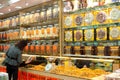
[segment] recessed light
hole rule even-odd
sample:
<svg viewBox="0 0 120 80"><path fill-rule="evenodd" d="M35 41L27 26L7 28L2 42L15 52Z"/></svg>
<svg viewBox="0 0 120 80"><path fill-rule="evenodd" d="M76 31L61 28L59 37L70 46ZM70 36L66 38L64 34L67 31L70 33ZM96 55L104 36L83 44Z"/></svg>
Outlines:
<svg viewBox="0 0 120 80"><path fill-rule="evenodd" d="M21 9L23 7L19 6L14 7L17 9Z"/></svg>

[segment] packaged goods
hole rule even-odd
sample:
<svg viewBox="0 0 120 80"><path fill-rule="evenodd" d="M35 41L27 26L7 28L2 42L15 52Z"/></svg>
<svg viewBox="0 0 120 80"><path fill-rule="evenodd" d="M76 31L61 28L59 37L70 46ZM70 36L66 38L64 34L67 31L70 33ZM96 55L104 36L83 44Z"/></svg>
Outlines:
<svg viewBox="0 0 120 80"><path fill-rule="evenodd" d="M98 28L97 30L96 28L97 36L97 40L106 40L107 38L107 28Z"/></svg>
<svg viewBox="0 0 120 80"><path fill-rule="evenodd" d="M74 27L73 24L73 15L65 15L64 18L64 27L67 28Z"/></svg>
<svg viewBox="0 0 120 80"><path fill-rule="evenodd" d="M110 47L111 51L111 56L119 56L119 49L118 51L119 47L117 46L112 46Z"/></svg>
<svg viewBox="0 0 120 80"><path fill-rule="evenodd" d="M70 31L65 31L65 41L70 42L68 41L73 41L73 33L70 29Z"/></svg>
<svg viewBox="0 0 120 80"><path fill-rule="evenodd" d="M109 38L111 40L116 40L120 39L120 32L119 34L120 28L118 27L110 27L109 35L110 33Z"/></svg>
<svg viewBox="0 0 120 80"><path fill-rule="evenodd" d="M84 24L85 26L94 25L94 12L92 10L91 12L87 12L85 13Z"/></svg>
<svg viewBox="0 0 120 80"><path fill-rule="evenodd" d="M94 39L94 29L87 29L89 30L85 30L84 32L85 36L84 34L85 38L85 41L93 41Z"/></svg>
<svg viewBox="0 0 120 80"><path fill-rule="evenodd" d="M41 9L43 10L40 12L40 18L41 20L40 21L42 22L47 20L47 14L45 9Z"/></svg>
<svg viewBox="0 0 120 80"><path fill-rule="evenodd" d="M109 20L110 23L115 23L120 21L120 9L117 5L117 7L113 7L108 9L109 11L110 22Z"/></svg>
<svg viewBox="0 0 120 80"><path fill-rule="evenodd" d="M79 13L81 14L75 14L73 15L74 19L74 22L73 27L76 26L84 26L84 13Z"/></svg>
<svg viewBox="0 0 120 80"><path fill-rule="evenodd" d="M83 31L81 30L74 30L74 41L83 41Z"/></svg>

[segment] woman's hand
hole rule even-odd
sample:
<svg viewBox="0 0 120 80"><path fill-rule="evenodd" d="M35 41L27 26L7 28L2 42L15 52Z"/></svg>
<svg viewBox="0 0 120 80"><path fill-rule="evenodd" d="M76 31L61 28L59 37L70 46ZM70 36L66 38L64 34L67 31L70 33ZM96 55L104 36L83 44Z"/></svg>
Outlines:
<svg viewBox="0 0 120 80"><path fill-rule="evenodd" d="M29 57L25 63L25 64L29 64L31 61L35 60L35 57Z"/></svg>

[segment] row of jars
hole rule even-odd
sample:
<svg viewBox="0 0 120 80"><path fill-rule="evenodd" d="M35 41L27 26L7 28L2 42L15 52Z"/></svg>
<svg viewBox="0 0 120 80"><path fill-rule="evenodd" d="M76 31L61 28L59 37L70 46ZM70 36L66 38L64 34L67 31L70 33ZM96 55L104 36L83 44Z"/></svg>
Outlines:
<svg viewBox="0 0 120 80"><path fill-rule="evenodd" d="M59 46L57 42L53 42L55 43L48 43L34 44L28 44L24 49L24 53L30 54L34 54L45 55L59 55Z"/></svg>
<svg viewBox="0 0 120 80"><path fill-rule="evenodd" d="M0 44L0 51L3 52L8 50L10 46L11 45L5 44Z"/></svg>
<svg viewBox="0 0 120 80"><path fill-rule="evenodd" d="M0 40L14 40L19 39L19 29L17 30L11 30L0 32Z"/></svg>
<svg viewBox="0 0 120 80"><path fill-rule="evenodd" d="M0 40L10 40L25 39L43 39L50 38L51 39L59 37L58 36L58 28L59 30L58 24L53 24L55 25L51 25L43 26L41 28L41 26L30 28L25 28L22 30L20 31L19 29L4 31L0 32Z"/></svg>
<svg viewBox="0 0 120 80"><path fill-rule="evenodd" d="M47 8L45 8L41 10L33 11L30 13L26 13L20 16L19 15L17 16L11 17L0 21L0 27L15 27L21 24L27 24L37 22L49 20L54 18L58 18L58 5L54 5L53 7L50 7L46 9Z"/></svg>
<svg viewBox="0 0 120 80"><path fill-rule="evenodd" d="M58 37L58 31L59 27L58 29L58 24L54 24L56 25L52 25L42 26L43 27L39 26L36 28L30 28L26 29L26 28L21 31L20 38L23 39L29 39L30 38L35 39L39 39L50 38L54 38Z"/></svg>
<svg viewBox="0 0 120 80"><path fill-rule="evenodd" d="M15 27L20 25L20 17L18 16L15 16L8 18L0 21L0 26L1 28L6 27Z"/></svg>
<svg viewBox="0 0 120 80"><path fill-rule="evenodd" d="M24 14L20 16L21 15L10 17L8 18L0 21L0 27L15 27L21 24L25 24L38 22L43 21L49 20L54 18L58 18L59 12L58 13L59 9L58 11L58 5L56 5L58 4L54 5L50 7L46 8L42 8L41 10L33 11L29 13L24 13Z"/></svg>
<svg viewBox="0 0 120 80"><path fill-rule="evenodd" d="M120 56L120 46L65 46L64 49L64 54L69 54L82 55L92 55L105 56Z"/></svg>
<svg viewBox="0 0 120 80"><path fill-rule="evenodd" d="M59 14L58 9L58 5L54 5L53 7L50 7L46 8L48 9L44 8L40 10L35 11L37 12L32 11L31 13L27 13L23 14L20 18L20 24L26 24L38 22L42 22L48 20L50 20L54 18L58 18Z"/></svg>

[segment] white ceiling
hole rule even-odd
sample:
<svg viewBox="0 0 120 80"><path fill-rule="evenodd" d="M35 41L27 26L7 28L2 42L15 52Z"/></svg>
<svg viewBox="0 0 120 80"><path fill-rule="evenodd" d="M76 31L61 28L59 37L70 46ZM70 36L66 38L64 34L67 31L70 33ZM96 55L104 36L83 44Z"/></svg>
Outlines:
<svg viewBox="0 0 120 80"><path fill-rule="evenodd" d="M9 0L0 0L0 6L4 5L3 6L5 7L1 8L0 9L0 13L4 13L5 14L16 11L17 10L21 10L17 8L17 9L14 7L19 6L23 8L21 9L25 8L39 4L44 2L51 1L49 0L21 0L15 3L11 4L9 4ZM27 4L26 5L26 3L27 3Z"/></svg>

